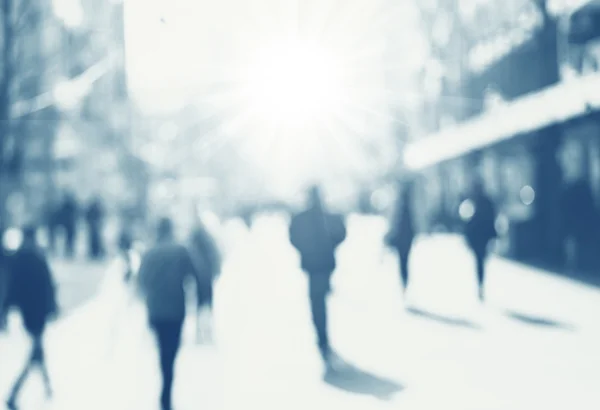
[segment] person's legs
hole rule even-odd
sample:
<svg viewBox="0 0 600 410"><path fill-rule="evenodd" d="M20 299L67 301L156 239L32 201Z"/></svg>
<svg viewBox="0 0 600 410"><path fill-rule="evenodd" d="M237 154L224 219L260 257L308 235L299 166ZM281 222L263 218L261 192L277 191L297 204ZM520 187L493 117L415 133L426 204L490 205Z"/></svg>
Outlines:
<svg viewBox="0 0 600 410"><path fill-rule="evenodd" d="M485 251L477 250L475 252L477 279L479 295L479 298L482 302L484 299L485 272L485 268L486 256Z"/></svg>
<svg viewBox="0 0 600 410"><path fill-rule="evenodd" d="M309 282L310 288L310 302L312 318L316 333L318 346L321 355L325 361L328 361L330 352L330 346L327 329L327 312L326 299L328 291L328 283L329 278L318 276L310 276Z"/></svg>
<svg viewBox="0 0 600 410"><path fill-rule="evenodd" d="M32 338L32 349L29 357L22 371L16 380L10 392L7 404L10 409L16 408L15 403L27 377L34 366L39 366L41 370L44 381L47 396L50 397L52 393L49 377L45 364L45 360L43 348L43 329L38 328L34 331L29 330Z"/></svg>
<svg viewBox="0 0 600 410"><path fill-rule="evenodd" d="M43 345L43 338L41 334L33 337L33 344L32 361L35 365L39 366L43 379L47 397L52 397L52 391L51 384L45 361L45 355Z"/></svg>
<svg viewBox="0 0 600 410"><path fill-rule="evenodd" d="M399 259L400 271L402 282L404 292L406 292L409 282L409 260L410 250L409 249L405 250L399 250Z"/></svg>
<svg viewBox="0 0 600 410"><path fill-rule="evenodd" d="M162 381L161 404L163 410L170 410L172 402L172 390L174 374L175 361L180 345L182 326L182 321L153 321L152 326L156 334L158 345Z"/></svg>

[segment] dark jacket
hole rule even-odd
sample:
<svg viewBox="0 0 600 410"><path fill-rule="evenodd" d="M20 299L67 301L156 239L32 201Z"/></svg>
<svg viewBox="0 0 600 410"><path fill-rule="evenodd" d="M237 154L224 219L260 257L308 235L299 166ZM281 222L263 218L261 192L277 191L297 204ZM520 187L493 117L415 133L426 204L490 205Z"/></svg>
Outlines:
<svg viewBox="0 0 600 410"><path fill-rule="evenodd" d="M215 278L220 274L221 268L221 256L217 245L209 232L203 226L199 226L192 232L191 243L191 254L192 259L197 265L200 272L201 276L211 280Z"/></svg>
<svg viewBox="0 0 600 410"><path fill-rule="evenodd" d="M469 246L476 252L484 252L489 242L497 236L495 225L496 215L497 217L495 206L492 200L485 195L480 195L473 199L475 209L472 218L466 223L465 230L465 237Z"/></svg>
<svg viewBox="0 0 600 410"><path fill-rule="evenodd" d="M25 326L30 331L35 331L43 327L53 314L57 314L56 289L49 265L42 251L34 247L23 247L9 258L9 288L8 293L9 305L16 307L21 312Z"/></svg>
<svg viewBox="0 0 600 410"><path fill-rule="evenodd" d="M397 207L390 231L386 237L386 244L401 253L406 252L411 248L415 235L415 229L411 204L408 198L405 198Z"/></svg>
<svg viewBox="0 0 600 410"><path fill-rule="evenodd" d="M321 212L316 209L309 209L294 216L289 229L290 241L300 254L301 260L301 266L304 271L310 273L331 273L336 269L335 250L346 239L346 230L342 216L325 212Z"/></svg>

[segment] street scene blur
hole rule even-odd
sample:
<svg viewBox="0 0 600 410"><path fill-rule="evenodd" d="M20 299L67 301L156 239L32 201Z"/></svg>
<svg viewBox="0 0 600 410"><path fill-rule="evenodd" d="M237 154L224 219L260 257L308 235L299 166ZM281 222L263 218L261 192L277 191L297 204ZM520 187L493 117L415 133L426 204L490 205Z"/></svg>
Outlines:
<svg viewBox="0 0 600 410"><path fill-rule="evenodd" d="M112 0L0 0L0 410L140 409L145 410L240 409L455 409L463 410L600 409L600 0Z"/></svg>

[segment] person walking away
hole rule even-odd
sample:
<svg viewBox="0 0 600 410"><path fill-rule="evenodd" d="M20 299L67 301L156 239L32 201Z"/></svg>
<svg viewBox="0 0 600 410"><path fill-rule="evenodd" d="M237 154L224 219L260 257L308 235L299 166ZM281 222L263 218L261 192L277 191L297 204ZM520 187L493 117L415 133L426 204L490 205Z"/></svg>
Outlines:
<svg viewBox="0 0 600 410"><path fill-rule="evenodd" d="M465 229L465 237L468 245L472 251L475 257L478 288L478 293L480 301L484 302L485 269L485 265L488 254L489 243L497 236L495 225L496 215L497 217L495 206L491 198L486 194L482 183L478 180L474 186L472 200L474 207L474 213L471 218L466 224Z"/></svg>
<svg viewBox="0 0 600 410"><path fill-rule="evenodd" d="M192 234L191 241L191 253L192 259L195 264L200 275L201 286L197 295L198 301L198 326L197 337L199 341L202 338L200 326L200 312L203 308L207 308L212 320L213 306L213 297L214 283L221 271L221 256L219 250L215 241L202 222L198 220Z"/></svg>
<svg viewBox="0 0 600 410"><path fill-rule="evenodd" d="M8 310L10 301L8 292L9 280L8 259L5 251L3 247L0 247L0 332L6 330L8 323Z"/></svg>
<svg viewBox="0 0 600 410"><path fill-rule="evenodd" d="M89 258L92 260L100 260L104 255L104 246L102 236L103 225L105 213L100 199L94 199L87 210L86 215L86 219L88 227L89 242Z"/></svg>
<svg viewBox="0 0 600 410"><path fill-rule="evenodd" d="M190 274L195 281L199 292L201 287L199 276L186 248L175 241L172 220L164 218L158 223L157 243L144 254L138 275L140 291L146 305L151 328L156 336L160 361L160 368L162 379L162 389L160 400L162 410L172 410L172 391L176 358L180 347L182 328L186 312L184 286L187 278Z"/></svg>
<svg viewBox="0 0 600 410"><path fill-rule="evenodd" d="M319 187L312 187L309 192L309 207L304 211L292 217L289 231L290 241L300 254L302 270L308 275L310 305L313 322L317 336L318 347L322 358L327 368L331 367L332 352L328 335L327 324L326 297L330 293L331 277L336 267L335 252L338 247L346 238L346 230L342 216L327 212L324 208Z"/></svg>
<svg viewBox="0 0 600 410"><path fill-rule="evenodd" d="M125 221L122 225L121 230L119 234L118 247L122 258L125 264L124 280L129 283L133 276L133 262L131 254L134 240L132 230L129 224Z"/></svg>
<svg viewBox="0 0 600 410"><path fill-rule="evenodd" d="M43 378L47 397L51 397L52 393L51 385L45 362L45 357L43 345L44 333L48 321L55 317L58 312L56 300L56 290L49 265L45 256L36 243L36 230L33 226L24 229L22 246L11 256L9 264L10 268L9 291L10 305L16 307L21 313L25 329L32 340L32 350L29 358L24 368L11 389L7 402L7 407L12 410L17 408L16 404L19 393L30 371L37 366L41 371Z"/></svg>
<svg viewBox="0 0 600 410"><path fill-rule="evenodd" d="M48 241L48 250L50 254L54 255L56 252L56 246L57 238L60 226L60 216L59 214L60 210L55 202L51 202L45 207L44 214L44 219L47 231Z"/></svg>
<svg viewBox="0 0 600 410"><path fill-rule="evenodd" d="M73 194L69 193L66 195L60 211L60 220L65 232L65 254L67 258L72 259L75 255L75 251L77 235L77 225L79 209L77 202Z"/></svg>
<svg viewBox="0 0 600 410"><path fill-rule="evenodd" d="M415 234L415 230L413 216L413 193L414 189L412 181L400 185L400 190L395 212L392 222L391 230L386 237L386 244L397 252L399 259L399 266L404 294L406 294L409 282L409 259Z"/></svg>

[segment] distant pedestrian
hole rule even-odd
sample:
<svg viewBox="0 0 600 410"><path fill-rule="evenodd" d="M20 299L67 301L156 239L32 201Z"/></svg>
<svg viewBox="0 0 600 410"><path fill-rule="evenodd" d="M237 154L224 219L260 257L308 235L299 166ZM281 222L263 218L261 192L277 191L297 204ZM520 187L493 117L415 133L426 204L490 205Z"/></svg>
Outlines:
<svg viewBox="0 0 600 410"><path fill-rule="evenodd" d="M25 329L32 339L32 350L29 358L23 370L17 379L10 393L7 403L7 407L12 410L16 409L16 402L20 391L30 371L37 366L41 370L48 398L52 395L52 391L49 376L46 368L43 344L44 332L48 321L57 315L56 292L49 265L45 256L37 245L36 240L36 229L30 226L24 230L24 236L22 245L10 259L9 300L9 305L17 308L21 313Z"/></svg>
<svg viewBox="0 0 600 410"><path fill-rule="evenodd" d="M8 288L9 284L9 274L8 259L4 249L0 246L0 332L6 330L7 326L7 318L10 301L9 300Z"/></svg>
<svg viewBox="0 0 600 410"><path fill-rule="evenodd" d="M200 310L207 307L212 320L213 298L213 293L214 283L221 271L221 256L217 245L211 234L200 220L197 220L195 228L193 229L190 246L192 259L196 265L202 285L199 287L197 296L198 300L198 321L200 317ZM200 322L198 322L197 338L200 340L202 337L200 329Z"/></svg>
<svg viewBox="0 0 600 410"><path fill-rule="evenodd" d="M399 260L399 266L403 289L405 294L408 287L409 281L409 259L415 234L415 230L413 216L413 192L414 188L411 180L400 185L400 191L394 217L393 217L390 231L386 237L386 244L398 252Z"/></svg>
<svg viewBox="0 0 600 410"><path fill-rule="evenodd" d="M65 254L67 258L71 259L75 257L76 250L77 230L79 211L79 206L75 197L72 193L67 193L65 197L59 212L59 224L63 227L65 235Z"/></svg>
<svg viewBox="0 0 600 410"><path fill-rule="evenodd" d="M475 257L479 298L482 302L485 297L485 264L487 259L489 244L497 235L495 226L496 216L496 208L491 198L486 194L482 183L478 180L474 186L471 199L474 207L474 213L465 225L465 237L467 242Z"/></svg>
<svg viewBox="0 0 600 410"><path fill-rule="evenodd" d="M187 277L191 276L196 283L199 294L202 284L197 271L186 248L175 241L174 236L172 221L168 219L162 219L159 223L158 228L157 243L144 254L139 271L138 278L141 293L146 305L151 328L155 334L158 346L162 379L162 390L160 401L163 410L172 410L172 390L176 358L180 347L182 329L186 313L186 300L184 288Z"/></svg>
<svg viewBox="0 0 600 410"><path fill-rule="evenodd" d="M92 260L98 260L104 257L105 251L103 237L103 226L105 214L104 208L100 199L96 198L92 202L88 208L85 216L88 227L88 242L89 258Z"/></svg>
<svg viewBox="0 0 600 410"><path fill-rule="evenodd" d="M126 220L122 225L121 230L119 234L118 247L125 266L124 279L126 282L130 282L133 276L133 262L131 253L133 248L133 242L134 240L131 226Z"/></svg>
<svg viewBox="0 0 600 410"><path fill-rule="evenodd" d="M318 347L323 360L327 368L331 367L332 351L328 335L326 299L331 290L331 278L336 266L335 252L338 247L346 238L346 230L342 216L327 212L324 206L319 187L312 187L310 192L308 209L296 215L292 219L289 231L290 241L300 254L302 269L308 274L310 303L313 323L317 334Z"/></svg>

